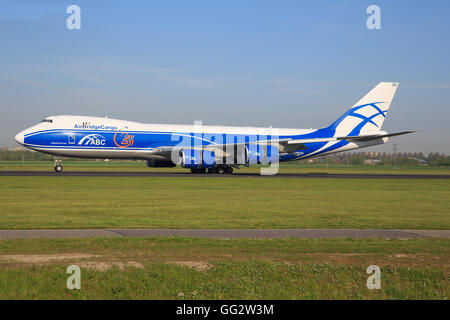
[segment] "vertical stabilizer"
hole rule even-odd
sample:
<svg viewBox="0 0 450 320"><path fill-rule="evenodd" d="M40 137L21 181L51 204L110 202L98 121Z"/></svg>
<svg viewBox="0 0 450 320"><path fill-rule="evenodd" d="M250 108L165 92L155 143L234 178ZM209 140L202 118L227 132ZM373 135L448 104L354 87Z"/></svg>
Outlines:
<svg viewBox="0 0 450 320"><path fill-rule="evenodd" d="M338 119L328 127L331 129L336 130L341 135L356 136L367 131L380 131L392 101L398 87L398 82L381 82L361 99L357 103Z"/></svg>

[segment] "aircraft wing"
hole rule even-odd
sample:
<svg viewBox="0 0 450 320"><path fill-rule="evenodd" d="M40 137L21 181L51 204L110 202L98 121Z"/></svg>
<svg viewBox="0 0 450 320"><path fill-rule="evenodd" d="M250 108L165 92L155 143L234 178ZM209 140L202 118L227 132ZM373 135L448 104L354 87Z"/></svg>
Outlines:
<svg viewBox="0 0 450 320"><path fill-rule="evenodd" d="M287 153L302 149L308 149L304 144L287 145L291 138L286 138L284 139L260 140L252 142L246 142L223 144L213 144L195 147L179 146L163 146L153 149L152 155L156 155L170 159L173 151L174 152L185 149L209 150L214 151L218 154L223 154L223 156L228 157L227 150L233 149L246 145L250 144L255 145L275 145L279 148L280 152L285 152Z"/></svg>
<svg viewBox="0 0 450 320"><path fill-rule="evenodd" d="M402 131L404 132L378 134L368 135L351 136L347 136L324 138L301 139L296 139L290 140L287 142L289 145L294 144L299 144L319 142L325 142L345 140L350 141L368 141L386 137L397 136L415 132L417 131Z"/></svg>
<svg viewBox="0 0 450 320"><path fill-rule="evenodd" d="M397 136L415 132L416 131L404 131L402 132L366 135L352 136L347 136L324 138L296 139L287 138L283 139L263 140L250 143L251 144L263 144L278 145L280 152L289 153L299 150L307 149L306 143L326 142L346 140L350 142L358 142L369 141L387 137ZM152 150L152 154L170 159L171 153L177 150L187 149L187 146L162 146ZM192 149L215 150L220 150L226 152L227 148L233 147L231 148L249 144L249 143L241 143L221 144L212 144L190 148Z"/></svg>
<svg viewBox="0 0 450 320"><path fill-rule="evenodd" d="M201 149L205 150L220 149L224 150L228 147L240 146L245 145L252 144L256 145L257 144L285 144L292 139L286 138L284 139L259 140L258 141L252 142L229 143L227 144L212 144L200 146L188 147L191 149L196 149L200 150ZM188 148L187 146L160 146L162 147L155 148L153 152L171 152L175 150L180 150Z"/></svg>

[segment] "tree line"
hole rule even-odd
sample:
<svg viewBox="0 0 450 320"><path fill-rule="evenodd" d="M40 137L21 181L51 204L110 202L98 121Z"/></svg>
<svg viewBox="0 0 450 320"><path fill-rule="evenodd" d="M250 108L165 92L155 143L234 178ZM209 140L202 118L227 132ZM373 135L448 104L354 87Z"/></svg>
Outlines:
<svg viewBox="0 0 450 320"><path fill-rule="evenodd" d="M311 160L317 163L344 164L361 165L370 162L370 164L387 165L392 165L395 163L398 165L421 165L444 166L450 166L450 156L442 153L434 152L425 155L421 152L413 153L399 153L363 152L345 152L337 154L315 158ZM52 161L53 157L50 155L38 152L27 150L8 150L2 149L0 152L0 161ZM80 159L71 158L71 161L82 160Z"/></svg>
<svg viewBox="0 0 450 320"><path fill-rule="evenodd" d="M420 165L443 166L450 166L450 156L442 153L434 152L425 155L420 152L389 153L379 152L346 152L318 158L317 162L327 162L335 164L348 164L359 165L364 164L393 165L395 164L400 165Z"/></svg>

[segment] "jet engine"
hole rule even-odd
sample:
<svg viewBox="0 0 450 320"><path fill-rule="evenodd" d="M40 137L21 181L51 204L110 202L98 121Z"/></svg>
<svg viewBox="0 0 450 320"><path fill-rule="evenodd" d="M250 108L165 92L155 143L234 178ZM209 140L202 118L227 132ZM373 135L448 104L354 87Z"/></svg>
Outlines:
<svg viewBox="0 0 450 320"><path fill-rule="evenodd" d="M185 168L191 168L200 167L207 168L214 167L215 163L215 155L214 151L208 150L184 149L179 152L180 165Z"/></svg>
<svg viewBox="0 0 450 320"><path fill-rule="evenodd" d="M278 146L273 145L251 144L246 147L246 158L247 164L269 164L273 162L277 162L279 159L279 150Z"/></svg>

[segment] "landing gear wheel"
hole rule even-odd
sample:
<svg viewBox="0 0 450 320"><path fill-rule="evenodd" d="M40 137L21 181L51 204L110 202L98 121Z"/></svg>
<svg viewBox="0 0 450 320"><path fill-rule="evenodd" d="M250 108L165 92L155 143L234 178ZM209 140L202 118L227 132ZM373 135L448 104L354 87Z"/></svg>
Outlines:
<svg viewBox="0 0 450 320"><path fill-rule="evenodd" d="M216 174L217 172L217 168L215 167L210 167L212 168L208 168L208 173L211 174Z"/></svg>
<svg viewBox="0 0 450 320"><path fill-rule="evenodd" d="M63 168L61 164L61 159L58 157L54 157L54 168L55 172L60 173L63 171Z"/></svg>
<svg viewBox="0 0 450 320"><path fill-rule="evenodd" d="M198 168L197 167L193 167L189 170L191 170L191 173L195 174L199 173Z"/></svg>
<svg viewBox="0 0 450 320"><path fill-rule="evenodd" d="M223 166L219 166L218 168L217 166L217 173L219 174L223 174L224 172L224 167Z"/></svg>
<svg viewBox="0 0 450 320"><path fill-rule="evenodd" d="M228 165L225 169L225 173L228 174L232 174L233 172L233 167L229 166Z"/></svg>
<svg viewBox="0 0 450 320"><path fill-rule="evenodd" d="M199 171L199 173L204 174L205 174L207 169L203 167L198 169Z"/></svg>

